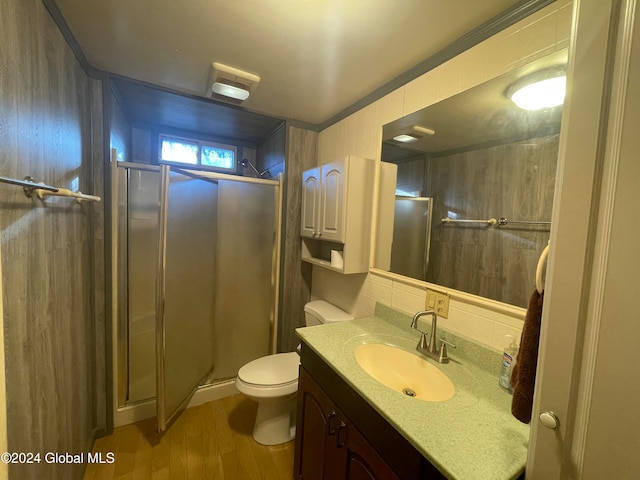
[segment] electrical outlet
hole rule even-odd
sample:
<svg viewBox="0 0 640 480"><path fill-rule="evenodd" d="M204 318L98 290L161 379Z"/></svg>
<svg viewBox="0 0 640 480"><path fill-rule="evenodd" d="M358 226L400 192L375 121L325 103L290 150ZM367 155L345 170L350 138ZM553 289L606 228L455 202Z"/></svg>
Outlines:
<svg viewBox="0 0 640 480"><path fill-rule="evenodd" d="M444 318L448 318L449 302L449 295L446 293L439 292L431 290L427 290L426 301L426 309L435 311L437 315Z"/></svg>

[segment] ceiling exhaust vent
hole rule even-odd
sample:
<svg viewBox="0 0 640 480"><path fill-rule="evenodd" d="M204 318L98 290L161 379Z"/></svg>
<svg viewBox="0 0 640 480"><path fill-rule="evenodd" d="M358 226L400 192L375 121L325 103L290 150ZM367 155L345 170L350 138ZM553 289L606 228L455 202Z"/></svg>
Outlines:
<svg viewBox="0 0 640 480"><path fill-rule="evenodd" d="M207 92L207 96L213 99L236 104L240 104L246 100L260 80L259 76L219 63L215 62L212 65L209 77Z"/></svg>

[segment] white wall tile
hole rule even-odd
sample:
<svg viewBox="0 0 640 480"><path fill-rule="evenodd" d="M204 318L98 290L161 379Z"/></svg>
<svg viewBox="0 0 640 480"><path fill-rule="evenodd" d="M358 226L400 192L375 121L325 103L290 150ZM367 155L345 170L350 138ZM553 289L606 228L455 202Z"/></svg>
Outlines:
<svg viewBox="0 0 640 480"><path fill-rule="evenodd" d="M438 74L437 69L426 73L407 84L405 88L404 106L403 110L405 116L437 102L437 96Z"/></svg>
<svg viewBox="0 0 640 480"><path fill-rule="evenodd" d="M519 47L519 65L528 63L533 60L541 57L555 50L557 27L557 11L550 14L545 15L520 30L517 38Z"/></svg>
<svg viewBox="0 0 640 480"><path fill-rule="evenodd" d="M417 295L395 288L392 292L392 300L391 307L395 309L406 313L412 315L419 311L424 310L425 301L424 296Z"/></svg>
<svg viewBox="0 0 640 480"><path fill-rule="evenodd" d="M450 307L456 310L463 311L472 315L482 316L489 320L493 320L495 313L492 311L474 304L469 303L454 299L450 299Z"/></svg>
<svg viewBox="0 0 640 480"><path fill-rule="evenodd" d="M492 346L493 338L494 322L486 317L472 314L462 310L458 310L450 305L449 312L449 318L441 320L440 325L445 328L488 346Z"/></svg>
<svg viewBox="0 0 640 480"><path fill-rule="evenodd" d="M397 281L393 281L393 286L394 290L398 290L403 291L407 293L425 298L426 296L426 287L423 288L412 285L407 284L403 282Z"/></svg>
<svg viewBox="0 0 640 480"><path fill-rule="evenodd" d="M512 69L516 66L520 58L518 42L518 30L516 30L501 38L496 42L492 42L491 47L492 54L487 63L487 79L495 78Z"/></svg>
<svg viewBox="0 0 640 480"><path fill-rule="evenodd" d="M496 312L493 319L498 323L518 329L522 329L524 321L524 313L520 316L516 317L517 316L512 316Z"/></svg>
<svg viewBox="0 0 640 480"><path fill-rule="evenodd" d="M392 305L392 287L393 286L378 282L373 282L373 297L377 299L381 303L390 306Z"/></svg>
<svg viewBox="0 0 640 480"><path fill-rule="evenodd" d="M461 92L461 85L462 71L464 66L461 57L457 56L449 61L437 67L438 73L438 80L436 89L437 97L437 101L443 100Z"/></svg>
<svg viewBox="0 0 640 480"><path fill-rule="evenodd" d="M384 125L393 121L403 116L404 106L405 86L399 88L375 102L376 108L376 115L379 125Z"/></svg>
<svg viewBox="0 0 640 480"><path fill-rule="evenodd" d="M462 53L459 57L462 63L460 86L461 91L466 90L485 82L487 79L487 57L491 57L491 46L487 42L483 42L473 48Z"/></svg>
<svg viewBox="0 0 640 480"><path fill-rule="evenodd" d="M391 287L393 283L392 279L374 274L375 273L370 273L368 279L369 279L373 282L381 283L382 284L387 285Z"/></svg>
<svg viewBox="0 0 640 480"><path fill-rule="evenodd" d="M499 351L503 351L504 347L506 347L508 343L505 338L506 335L512 335L519 344L522 330L520 329L514 328L498 323L494 323L493 328L491 345L490 346Z"/></svg>
<svg viewBox="0 0 640 480"><path fill-rule="evenodd" d="M556 43L558 48L568 47L571 30L573 9L572 1L568 1L565 5L559 6L557 17L557 22Z"/></svg>
<svg viewBox="0 0 640 480"><path fill-rule="evenodd" d="M376 299L374 297L367 295L363 294L358 297L356 305L357 317L366 317L373 316L375 312Z"/></svg>

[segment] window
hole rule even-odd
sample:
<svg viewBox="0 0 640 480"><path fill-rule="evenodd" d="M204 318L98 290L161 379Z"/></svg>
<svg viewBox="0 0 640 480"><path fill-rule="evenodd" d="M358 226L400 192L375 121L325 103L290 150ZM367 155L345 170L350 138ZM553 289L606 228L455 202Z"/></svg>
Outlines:
<svg viewBox="0 0 640 480"><path fill-rule="evenodd" d="M237 169L236 160L237 150L236 146L208 142L204 142L197 140L160 135L160 159L161 163L180 164L187 166L195 166L196 168L229 172L235 172Z"/></svg>

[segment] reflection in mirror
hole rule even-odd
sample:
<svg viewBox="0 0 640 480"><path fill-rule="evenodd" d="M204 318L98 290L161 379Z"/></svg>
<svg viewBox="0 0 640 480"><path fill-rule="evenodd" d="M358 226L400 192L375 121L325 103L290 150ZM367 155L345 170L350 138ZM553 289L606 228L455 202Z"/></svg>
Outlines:
<svg viewBox="0 0 640 480"><path fill-rule="evenodd" d="M562 105L534 110L522 110L508 98L514 85L535 77L553 77L566 63L567 51L562 50L384 126L378 224L374 267L524 308L535 285L535 270L538 257L548 242L555 179Z"/></svg>
<svg viewBox="0 0 640 480"><path fill-rule="evenodd" d="M426 278L428 267L430 235L431 236L432 198L416 196L415 197L396 195L394 206L394 223L390 265L390 270L401 275L422 279Z"/></svg>

